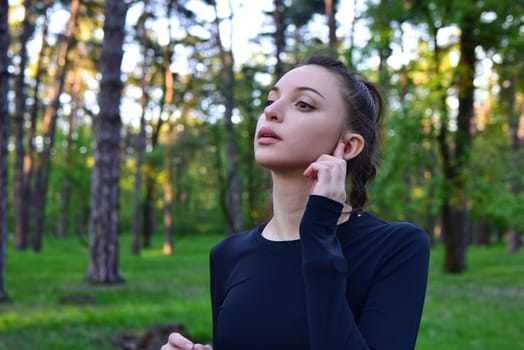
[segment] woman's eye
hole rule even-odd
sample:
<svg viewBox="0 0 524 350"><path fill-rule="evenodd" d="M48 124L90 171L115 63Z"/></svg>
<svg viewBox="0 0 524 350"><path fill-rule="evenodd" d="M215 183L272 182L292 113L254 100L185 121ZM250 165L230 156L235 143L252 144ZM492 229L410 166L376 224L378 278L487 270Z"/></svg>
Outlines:
<svg viewBox="0 0 524 350"><path fill-rule="evenodd" d="M270 105L275 101L269 99L267 100L266 101L265 105L266 107Z"/></svg>
<svg viewBox="0 0 524 350"><path fill-rule="evenodd" d="M302 110L313 110L314 108L313 106L306 102L302 101L298 101L295 105L296 105L296 107Z"/></svg>

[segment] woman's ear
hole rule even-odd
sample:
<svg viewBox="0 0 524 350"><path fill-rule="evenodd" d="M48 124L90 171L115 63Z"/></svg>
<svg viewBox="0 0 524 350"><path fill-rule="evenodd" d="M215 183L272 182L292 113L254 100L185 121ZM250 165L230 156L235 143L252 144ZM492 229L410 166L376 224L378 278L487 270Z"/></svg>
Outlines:
<svg viewBox="0 0 524 350"><path fill-rule="evenodd" d="M344 152L343 156L345 160L350 160L356 157L360 154L364 147L365 143L364 138L359 134L354 133L347 131L343 136L341 141L345 144Z"/></svg>

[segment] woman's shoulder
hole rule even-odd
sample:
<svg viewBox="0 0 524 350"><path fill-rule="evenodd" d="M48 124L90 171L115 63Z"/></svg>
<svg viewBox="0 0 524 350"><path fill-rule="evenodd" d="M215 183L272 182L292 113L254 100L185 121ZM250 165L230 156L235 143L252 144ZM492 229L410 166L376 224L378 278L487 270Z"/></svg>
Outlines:
<svg viewBox="0 0 524 350"><path fill-rule="evenodd" d="M352 216L345 228L346 233L344 235L352 241L365 241L373 243L376 247L383 247L388 249L401 248L406 248L410 247L416 249L429 250L430 247L429 238L425 231L415 224L408 221L387 221L377 217L369 212L355 212Z"/></svg>
<svg viewBox="0 0 524 350"><path fill-rule="evenodd" d="M427 270L430 251L429 237L421 228L412 222L404 221L386 221L366 212L360 212L353 221L344 226L344 231L339 233L339 239L346 258L350 261L352 266L367 266L366 270L361 268L358 273L389 274L405 269L422 272Z"/></svg>
<svg viewBox="0 0 524 350"><path fill-rule="evenodd" d="M255 241L255 236L260 230L260 225L249 230L238 233L236 233L226 237L213 246L211 250L211 255L214 257L218 257L223 258L234 253L238 254L254 245Z"/></svg>

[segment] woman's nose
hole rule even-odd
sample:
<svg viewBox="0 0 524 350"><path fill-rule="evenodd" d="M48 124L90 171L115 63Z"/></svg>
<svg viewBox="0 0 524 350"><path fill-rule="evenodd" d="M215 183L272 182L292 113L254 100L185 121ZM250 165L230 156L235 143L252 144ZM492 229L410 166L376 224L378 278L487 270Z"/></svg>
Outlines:
<svg viewBox="0 0 524 350"><path fill-rule="evenodd" d="M283 113L281 105L278 100L273 102L269 105L265 107L264 112L265 117L267 120L278 121L282 121L283 119Z"/></svg>

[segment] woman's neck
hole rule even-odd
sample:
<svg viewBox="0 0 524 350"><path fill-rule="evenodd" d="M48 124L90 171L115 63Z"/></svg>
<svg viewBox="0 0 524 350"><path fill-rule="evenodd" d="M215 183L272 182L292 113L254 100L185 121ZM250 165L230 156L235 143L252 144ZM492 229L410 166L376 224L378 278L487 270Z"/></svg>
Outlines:
<svg viewBox="0 0 524 350"><path fill-rule="evenodd" d="M300 224L307 202L309 198L312 184L310 179L303 176L302 173L293 175L284 175L272 173L273 183L273 216L264 229L262 235L269 240L278 241L283 241L296 240L300 238L299 229ZM352 210L351 205L345 204L338 222L340 224L349 220Z"/></svg>
<svg viewBox="0 0 524 350"><path fill-rule="evenodd" d="M286 175L281 175L273 173L273 216L263 233L267 239L279 241L299 239L299 226L311 189L311 180L302 176L302 174Z"/></svg>

